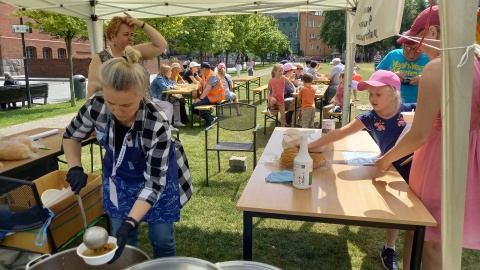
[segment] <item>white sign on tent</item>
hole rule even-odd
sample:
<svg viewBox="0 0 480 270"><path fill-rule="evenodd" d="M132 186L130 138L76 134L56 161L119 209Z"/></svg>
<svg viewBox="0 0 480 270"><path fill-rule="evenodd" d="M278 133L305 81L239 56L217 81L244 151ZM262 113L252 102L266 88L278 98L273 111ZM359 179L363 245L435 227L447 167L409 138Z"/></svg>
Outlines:
<svg viewBox="0 0 480 270"><path fill-rule="evenodd" d="M356 13L351 28L351 36L352 42L361 45L366 45L399 34L401 25L404 5L404 0L395 1L387 0L360 0L357 6Z"/></svg>

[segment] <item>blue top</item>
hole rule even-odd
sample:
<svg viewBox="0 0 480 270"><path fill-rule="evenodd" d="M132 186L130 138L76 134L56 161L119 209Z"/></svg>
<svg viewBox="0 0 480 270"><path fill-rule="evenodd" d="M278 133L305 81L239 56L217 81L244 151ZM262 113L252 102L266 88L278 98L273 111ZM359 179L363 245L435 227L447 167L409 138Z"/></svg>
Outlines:
<svg viewBox="0 0 480 270"><path fill-rule="evenodd" d="M157 99L161 100L165 100L165 95L161 94L163 90L171 90L173 86L176 86L177 84L167 77L165 77L158 75L152 82L151 84L152 96Z"/></svg>
<svg viewBox="0 0 480 270"><path fill-rule="evenodd" d="M425 65L429 62L429 58L423 53L417 60L413 61L409 61L404 57L403 53L403 49L396 49L387 54L376 68L376 70L388 70L394 72L401 72L405 73L407 78L411 78L421 74ZM400 92L404 102L407 103L416 103L418 94L418 85L401 84Z"/></svg>
<svg viewBox="0 0 480 270"><path fill-rule="evenodd" d="M414 109L416 109L416 103L404 103L400 105L398 113L389 119L385 119L381 117L373 110L357 116L357 118L363 123L367 130L371 132L372 136L379 147L382 155L383 155L396 145L396 143L406 124L400 112L410 112ZM410 170L410 166L398 166L411 155L409 155L392 163L397 170L408 183L408 177Z"/></svg>

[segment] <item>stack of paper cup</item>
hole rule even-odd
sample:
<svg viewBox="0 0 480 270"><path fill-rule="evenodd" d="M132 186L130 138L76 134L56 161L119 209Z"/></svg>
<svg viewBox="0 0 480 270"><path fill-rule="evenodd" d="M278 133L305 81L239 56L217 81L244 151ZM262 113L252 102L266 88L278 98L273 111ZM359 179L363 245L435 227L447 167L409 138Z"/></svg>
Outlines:
<svg viewBox="0 0 480 270"><path fill-rule="evenodd" d="M333 119L323 119L322 122L322 133L327 133L335 129L335 120Z"/></svg>

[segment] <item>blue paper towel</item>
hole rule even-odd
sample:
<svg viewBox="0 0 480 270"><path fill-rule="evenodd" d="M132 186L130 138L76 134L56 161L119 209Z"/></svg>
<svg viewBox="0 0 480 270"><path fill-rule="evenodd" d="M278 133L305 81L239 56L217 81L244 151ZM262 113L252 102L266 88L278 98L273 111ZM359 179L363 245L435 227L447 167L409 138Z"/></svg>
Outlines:
<svg viewBox="0 0 480 270"><path fill-rule="evenodd" d="M275 183L282 183L289 184L293 184L293 173L292 171L284 170L285 171L272 172L264 179L268 182Z"/></svg>

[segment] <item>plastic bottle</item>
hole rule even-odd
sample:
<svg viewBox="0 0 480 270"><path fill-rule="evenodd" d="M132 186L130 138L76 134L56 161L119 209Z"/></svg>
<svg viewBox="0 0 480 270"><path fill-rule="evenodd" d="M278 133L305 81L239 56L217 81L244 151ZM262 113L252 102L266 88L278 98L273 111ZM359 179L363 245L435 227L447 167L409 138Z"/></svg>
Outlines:
<svg viewBox="0 0 480 270"><path fill-rule="evenodd" d="M312 181L313 161L309 154L308 149L308 144L307 140L310 135L315 131L311 130L301 130L300 133L301 141L299 153L297 155L294 160L293 171L294 178L293 181L293 187L300 189L308 189L311 187Z"/></svg>

